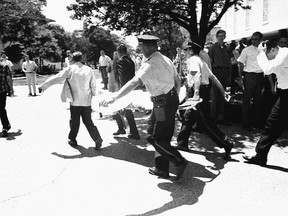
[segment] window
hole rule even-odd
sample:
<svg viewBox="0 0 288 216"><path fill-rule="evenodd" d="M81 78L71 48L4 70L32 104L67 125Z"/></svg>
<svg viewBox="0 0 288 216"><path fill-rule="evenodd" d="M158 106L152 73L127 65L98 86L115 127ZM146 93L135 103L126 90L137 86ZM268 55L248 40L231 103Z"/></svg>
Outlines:
<svg viewBox="0 0 288 216"><path fill-rule="evenodd" d="M265 24L269 22L269 0L263 0L263 24Z"/></svg>

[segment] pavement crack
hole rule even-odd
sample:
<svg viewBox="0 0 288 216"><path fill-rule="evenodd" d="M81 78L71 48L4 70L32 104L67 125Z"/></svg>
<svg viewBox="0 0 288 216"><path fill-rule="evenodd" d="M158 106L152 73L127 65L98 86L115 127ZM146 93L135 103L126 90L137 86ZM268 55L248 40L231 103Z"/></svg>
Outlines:
<svg viewBox="0 0 288 216"><path fill-rule="evenodd" d="M1 201L0 203L5 203L10 201L16 199L23 197L28 196L37 191L41 190L43 188L55 183L61 176L67 168L69 164L69 163L65 165L61 171L57 174L55 178L48 182L35 188L28 192L21 194L12 196L6 199Z"/></svg>

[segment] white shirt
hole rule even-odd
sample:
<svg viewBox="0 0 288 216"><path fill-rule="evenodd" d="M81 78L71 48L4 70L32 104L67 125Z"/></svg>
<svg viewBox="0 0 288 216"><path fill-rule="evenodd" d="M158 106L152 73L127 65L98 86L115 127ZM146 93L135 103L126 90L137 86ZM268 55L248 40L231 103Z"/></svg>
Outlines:
<svg viewBox="0 0 288 216"><path fill-rule="evenodd" d="M141 79L141 80L145 85L148 91L151 95L152 96L157 96L163 94L167 94L175 85L175 77L179 75L178 74L174 65L172 61L167 57L163 55L159 52L156 52L152 54L149 58L145 59L147 61L142 62L141 66L135 76Z"/></svg>
<svg viewBox="0 0 288 216"><path fill-rule="evenodd" d="M46 88L50 87L50 86L63 81L66 79L68 79L72 89L73 98L73 102L70 104L73 106L91 106L91 102L92 96L96 96L96 80L94 74L89 66L84 65L79 62L77 62L72 65L63 69L62 71L46 80L43 85Z"/></svg>
<svg viewBox="0 0 288 216"><path fill-rule="evenodd" d="M196 55L192 56L187 60L187 62L188 73L187 78L188 86L192 86L197 80L199 76L200 73L201 75L201 84L204 85L208 85L209 83L209 78L213 75L206 62ZM195 76L191 75L190 71L194 71L196 72Z"/></svg>
<svg viewBox="0 0 288 216"><path fill-rule="evenodd" d="M64 68L68 67L69 65L70 67L70 62L71 58L69 57L65 57Z"/></svg>
<svg viewBox="0 0 288 216"><path fill-rule="evenodd" d="M25 73L32 72L36 72L37 66L37 65L34 61L28 60L30 61L25 61L22 65L22 69Z"/></svg>
<svg viewBox="0 0 288 216"><path fill-rule="evenodd" d="M264 74L268 75L273 73L276 75L278 84L277 85L278 88L283 90L288 89L288 48L279 48L279 52L278 53L274 59L269 61L267 58L266 54L264 52L260 53L257 57L258 62L260 66L263 70Z"/></svg>
<svg viewBox="0 0 288 216"><path fill-rule="evenodd" d="M262 73L263 73L263 71L258 64L257 57L259 54L258 47L256 47L252 45L249 46L243 49L241 53L239 59L238 57L238 62L240 62L244 64L244 66L243 71L247 72Z"/></svg>
<svg viewBox="0 0 288 216"><path fill-rule="evenodd" d="M4 58L3 63L9 67L10 71L12 71L13 64L10 60L6 59L5 60Z"/></svg>
<svg viewBox="0 0 288 216"><path fill-rule="evenodd" d="M102 54L99 58L99 62L100 66L108 66L110 61L111 61L110 57L106 55L102 56Z"/></svg>

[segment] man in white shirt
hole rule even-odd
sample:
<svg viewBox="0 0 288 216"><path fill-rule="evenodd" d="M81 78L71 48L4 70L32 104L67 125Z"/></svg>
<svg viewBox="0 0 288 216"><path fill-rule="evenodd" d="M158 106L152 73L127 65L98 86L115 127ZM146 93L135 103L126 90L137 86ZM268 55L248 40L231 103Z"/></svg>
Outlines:
<svg viewBox="0 0 288 216"><path fill-rule="evenodd" d="M36 72L38 68L37 64L34 61L30 60L29 55L25 54L27 55L24 55L25 61L22 65L22 71L25 73L28 85L29 90L29 94L28 96L36 96ZM31 84L33 89L34 94L32 95L32 93Z"/></svg>
<svg viewBox="0 0 288 216"><path fill-rule="evenodd" d="M109 56L105 55L105 54L104 50L101 50L100 53L99 62L100 66L99 69L101 73L102 79L103 84L104 82L104 89L107 89L108 81L108 74L106 70L106 69L109 64L111 60L111 58Z"/></svg>
<svg viewBox="0 0 288 216"><path fill-rule="evenodd" d="M255 148L256 152L256 156L243 156L247 163L256 164L262 166L266 166L268 153L271 147L287 126L288 122L288 48L281 48L277 45L277 41L267 41L261 52L257 58L259 64L266 76L273 73L276 75L278 81L277 86L279 94L279 98L272 109L270 115L266 121L264 131L262 135Z"/></svg>
<svg viewBox="0 0 288 216"><path fill-rule="evenodd" d="M57 74L51 77L44 82L39 88L40 92L44 91L49 87L55 84L62 82L67 79L71 87L71 91L73 96L73 100L70 104L70 111L71 115L70 120L70 132L68 136L68 144L76 148L78 144L76 140L77 135L79 130L80 122L80 116L85 125L91 137L95 143L95 150L99 150L102 145L102 141L103 141L97 128L94 124L91 118L91 111L92 113L91 104L92 96L96 96L96 82L95 77L91 68L81 63L82 57L82 52L75 52L72 56L72 60L73 64L65 68Z"/></svg>
<svg viewBox="0 0 288 216"><path fill-rule="evenodd" d="M70 50L68 50L67 49L66 54L64 65L64 68L70 66L72 59L72 54Z"/></svg>
<svg viewBox="0 0 288 216"><path fill-rule="evenodd" d="M244 130L251 131L252 129L251 124L257 127L260 127L261 117L261 113L262 91L264 87L264 76L263 71L258 64L257 59L257 55L259 54L258 50L258 46L262 40L263 36L260 32L253 33L251 38L252 44L249 46L243 49L238 59L239 65L239 73L240 83L243 83L244 89L243 93L242 106L242 126ZM253 114L253 118L250 119L250 102L253 97L253 106L254 110ZM243 75L243 81L241 80Z"/></svg>

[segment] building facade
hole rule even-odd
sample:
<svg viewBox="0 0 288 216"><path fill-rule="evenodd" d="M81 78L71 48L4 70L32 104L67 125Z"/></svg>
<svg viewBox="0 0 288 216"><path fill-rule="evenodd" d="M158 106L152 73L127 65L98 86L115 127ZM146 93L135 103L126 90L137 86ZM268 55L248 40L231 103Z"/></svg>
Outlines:
<svg viewBox="0 0 288 216"><path fill-rule="evenodd" d="M226 41L231 41L233 40L238 41L241 39L245 39L249 40L254 31L258 31L264 34L264 39L277 38L282 34L287 35L288 23L288 0L243 0L252 8L248 10L238 9L240 10L235 10L235 8L230 8L224 15L219 24L220 28L226 31Z"/></svg>

